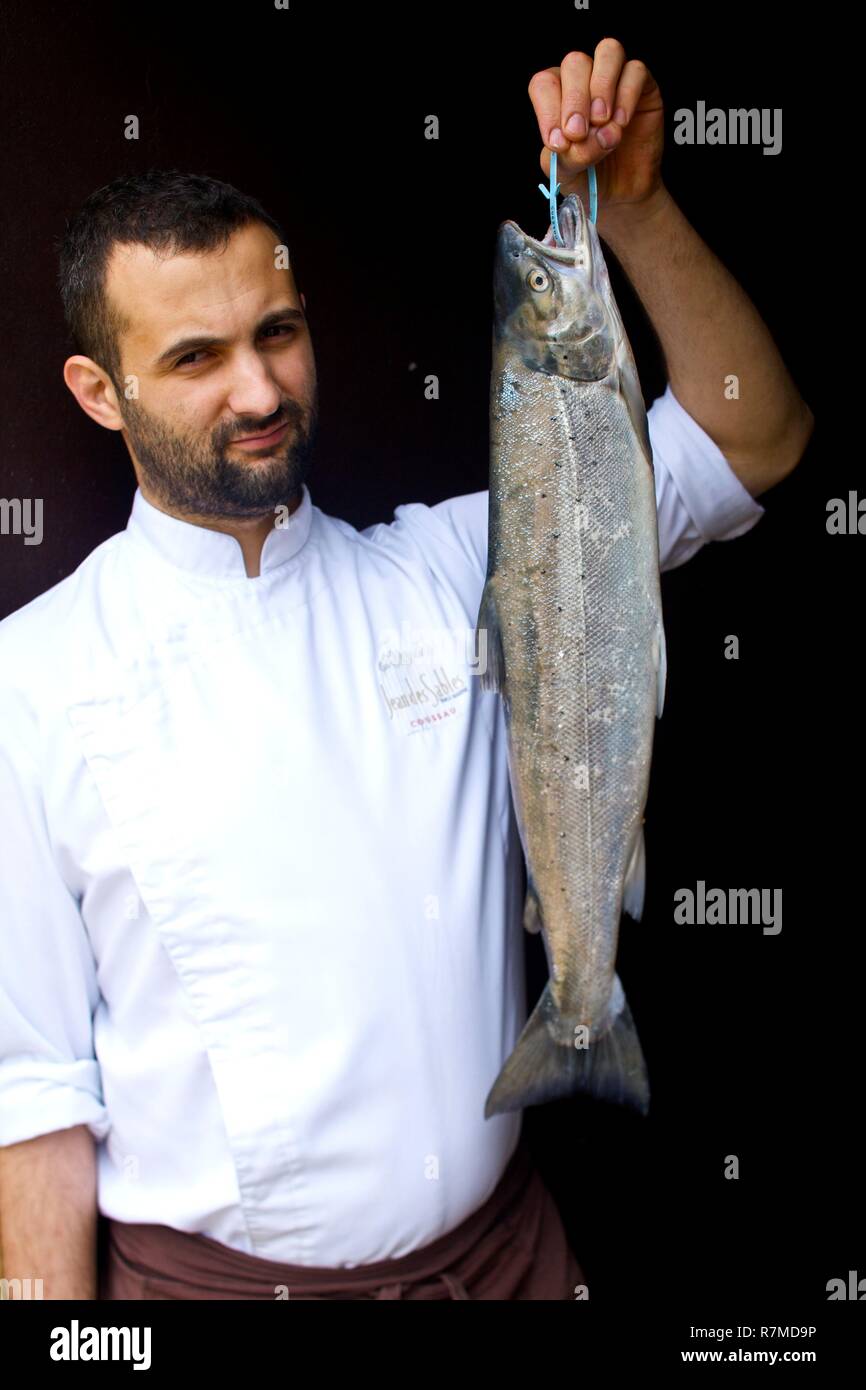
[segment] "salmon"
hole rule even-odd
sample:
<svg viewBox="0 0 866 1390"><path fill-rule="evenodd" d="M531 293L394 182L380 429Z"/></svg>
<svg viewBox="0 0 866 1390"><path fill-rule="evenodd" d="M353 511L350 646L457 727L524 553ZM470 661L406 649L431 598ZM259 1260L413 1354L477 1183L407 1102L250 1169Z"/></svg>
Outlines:
<svg viewBox="0 0 866 1390"><path fill-rule="evenodd" d="M528 874L524 926L543 935L550 979L486 1098L485 1117L582 1093L648 1113L649 1084L643 1052L615 965L622 910L640 920L645 890L644 823L655 723L663 708L666 670L653 465L644 402L628 338L613 296L598 234L574 194L558 208L564 246L555 244L552 227L540 242L508 220L498 230L495 253L493 355L491 376L488 565L476 633L486 633L487 662L481 685L504 702L510 787Z"/></svg>

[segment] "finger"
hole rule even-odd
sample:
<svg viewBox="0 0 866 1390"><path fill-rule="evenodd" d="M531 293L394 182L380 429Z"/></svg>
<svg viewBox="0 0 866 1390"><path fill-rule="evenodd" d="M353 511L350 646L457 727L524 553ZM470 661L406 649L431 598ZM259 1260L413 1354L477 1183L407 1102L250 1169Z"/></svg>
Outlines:
<svg viewBox="0 0 866 1390"><path fill-rule="evenodd" d="M593 61L588 54L581 52L570 52L563 59L560 70L561 94L561 128L568 140L579 140L585 138L590 128L590 104L589 87Z"/></svg>
<svg viewBox="0 0 866 1390"><path fill-rule="evenodd" d="M560 67L553 67L535 73L529 83L528 91L538 122L540 132L545 145L560 152L568 149L568 141L562 134L560 127L561 111Z"/></svg>
<svg viewBox="0 0 866 1390"><path fill-rule="evenodd" d="M571 143L566 151L558 154L557 179L564 184L569 185L592 165L596 165L615 149L622 139L622 129L615 122L609 122L603 127L593 127L585 140ZM542 167L546 158L549 162L549 153L546 148L543 152Z"/></svg>
<svg viewBox="0 0 866 1390"><path fill-rule="evenodd" d="M625 60L625 50L618 40L604 37L596 47L590 81L590 117L593 125L602 125L613 116L613 106L617 85Z"/></svg>
<svg viewBox="0 0 866 1390"><path fill-rule="evenodd" d="M629 60L622 70L613 103L613 118L620 127L625 127L634 113L643 91L648 74L647 66L639 60Z"/></svg>
<svg viewBox="0 0 866 1390"><path fill-rule="evenodd" d="M622 138L622 127L615 122L611 121L601 127L593 128L592 135L588 144L595 144L600 150L599 158L605 154L609 154L620 142Z"/></svg>

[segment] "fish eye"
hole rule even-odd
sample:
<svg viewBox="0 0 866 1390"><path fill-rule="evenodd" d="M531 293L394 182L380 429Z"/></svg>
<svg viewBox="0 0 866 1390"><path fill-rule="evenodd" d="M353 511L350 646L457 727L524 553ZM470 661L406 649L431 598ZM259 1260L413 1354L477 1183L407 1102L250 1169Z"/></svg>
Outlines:
<svg viewBox="0 0 866 1390"><path fill-rule="evenodd" d="M534 267L528 274L526 278L528 286L533 290L537 292L543 291L549 287L550 283L550 278L546 272L539 267Z"/></svg>

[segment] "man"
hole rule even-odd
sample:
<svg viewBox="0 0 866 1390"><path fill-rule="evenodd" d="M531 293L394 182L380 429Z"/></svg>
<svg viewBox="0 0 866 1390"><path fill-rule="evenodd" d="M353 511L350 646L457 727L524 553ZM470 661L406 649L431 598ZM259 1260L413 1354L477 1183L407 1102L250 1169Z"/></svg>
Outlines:
<svg viewBox="0 0 866 1390"><path fill-rule="evenodd" d="M486 569L487 494L398 507L394 521L361 531L316 509L307 486L317 417L315 365L305 303L280 255L284 234L255 201L207 178L158 171L113 182L87 200L62 242L60 289L80 351L65 362L65 383L96 423L121 432L139 481L128 526L95 550L71 576L0 624L0 932L3 966L0 1024L0 1216L6 1277L42 1277L47 1298L526 1298L569 1298L582 1277L553 1204L520 1142L520 1114L483 1118L484 1098L525 1021L520 853L509 796L501 706L456 659L444 664L401 632L463 632L474 624ZM685 562L705 541L742 535L764 512L754 499L797 465L813 422L754 307L684 219L661 182L662 106L655 82L610 39L591 56L573 53L529 84L546 151L558 149L561 194L583 188L587 164L598 164L600 227L648 308L663 347L671 382L649 413L663 569ZM96 1271L96 1212L109 1219L110 1261ZM729 402L722 382L734 370L749 389Z"/></svg>

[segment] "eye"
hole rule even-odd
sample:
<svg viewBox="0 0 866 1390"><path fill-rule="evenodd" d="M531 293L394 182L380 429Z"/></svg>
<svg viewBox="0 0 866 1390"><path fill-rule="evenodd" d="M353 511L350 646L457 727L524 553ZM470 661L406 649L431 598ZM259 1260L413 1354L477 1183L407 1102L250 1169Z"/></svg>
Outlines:
<svg viewBox="0 0 866 1390"><path fill-rule="evenodd" d="M272 325L263 332L262 336L267 337L274 333L293 335L297 332L297 326L291 323L283 324ZM187 365L198 365L193 359L207 352L204 348L186 354L174 362L175 369Z"/></svg>
<svg viewBox="0 0 866 1390"><path fill-rule="evenodd" d="M550 278L546 272L538 266L528 272L526 279L528 286L534 291L541 292L547 289L550 284Z"/></svg>

